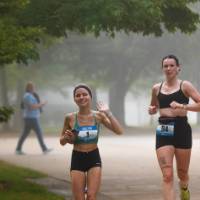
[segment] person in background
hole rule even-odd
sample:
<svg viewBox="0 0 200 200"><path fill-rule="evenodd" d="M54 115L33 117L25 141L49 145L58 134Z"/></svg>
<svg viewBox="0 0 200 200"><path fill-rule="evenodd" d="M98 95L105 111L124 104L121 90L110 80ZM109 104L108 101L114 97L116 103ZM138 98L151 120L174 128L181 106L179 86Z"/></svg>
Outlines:
<svg viewBox="0 0 200 200"><path fill-rule="evenodd" d="M200 94L197 90L189 81L183 80L178 79L178 75L181 69L178 58L173 55L169 55L164 57L162 61L162 70L165 76L165 80L163 82L155 84L152 89L152 96L150 105L148 111L150 115L156 114L158 110L160 116L158 120L158 125L156 131L156 149L157 157L163 177L163 194L164 200L175 200L175 196L173 172L173 161L175 156L176 161L176 165L177 173L179 179L180 191L180 196L181 200L190 200L189 183L189 175L188 173L190 161L192 144L192 131L190 126L188 122L187 113L188 111L199 112L200 110ZM193 103L189 103L189 98L193 99Z"/></svg>
<svg viewBox="0 0 200 200"><path fill-rule="evenodd" d="M98 103L97 106L98 111L91 110L92 98L92 93L90 88L87 85L81 84L74 88L73 94L75 103L78 107L78 112L68 113L65 118L64 124L60 139L60 144L64 145L68 143L73 144L73 148L71 162L71 170L72 190L73 196L75 200L96 200L97 193L99 189L101 180L101 170L102 164L100 155L99 150L97 144L100 131L99 128L101 123L110 130L119 135L123 134L122 133L122 128L120 124L111 112L108 106L102 102Z"/></svg>
<svg viewBox="0 0 200 200"><path fill-rule="evenodd" d="M24 127L21 135L19 139L17 144L16 151L15 151L17 155L21 155L25 154L22 150L22 146L25 140L29 134L31 130L34 130L37 136L39 143L44 154L48 153L53 150L49 148L48 149L44 142L42 130L40 124L39 117L40 119L40 113L43 106L46 105L47 101L40 102L39 96L38 95L35 91L35 87L33 83L32 82L28 82L26 85L25 94L24 94L22 103L23 111Z"/></svg>

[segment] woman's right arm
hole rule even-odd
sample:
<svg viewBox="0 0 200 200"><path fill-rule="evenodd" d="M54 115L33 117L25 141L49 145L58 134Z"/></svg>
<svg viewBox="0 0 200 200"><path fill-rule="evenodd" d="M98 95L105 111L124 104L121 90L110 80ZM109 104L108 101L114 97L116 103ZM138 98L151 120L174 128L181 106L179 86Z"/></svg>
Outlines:
<svg viewBox="0 0 200 200"><path fill-rule="evenodd" d="M148 113L151 115L156 114L157 112L158 105L157 98L158 89L160 84L156 84L152 87L152 91L150 104L148 109Z"/></svg>
<svg viewBox="0 0 200 200"><path fill-rule="evenodd" d="M70 115L67 115L65 118L63 127L60 138L60 143L61 145L65 145L66 143L70 143L70 138L72 135L71 131L68 130L71 130L70 123L69 124L70 120Z"/></svg>

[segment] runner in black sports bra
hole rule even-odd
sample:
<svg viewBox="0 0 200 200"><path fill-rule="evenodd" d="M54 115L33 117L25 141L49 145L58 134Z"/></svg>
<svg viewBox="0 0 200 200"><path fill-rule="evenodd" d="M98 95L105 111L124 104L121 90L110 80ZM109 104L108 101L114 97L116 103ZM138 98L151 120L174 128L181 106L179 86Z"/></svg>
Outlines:
<svg viewBox="0 0 200 200"><path fill-rule="evenodd" d="M175 101L181 104L185 104L185 105L189 103L189 98L185 96L185 95L182 90L182 85L183 81L181 81L180 85L180 89L177 91L170 94L165 94L161 92L161 91L163 85L163 81L160 86L159 91L157 98L159 103L159 107L160 109L165 108L170 108L170 105L172 101Z"/></svg>
<svg viewBox="0 0 200 200"><path fill-rule="evenodd" d="M174 117L170 117L160 116L158 122L159 120L159 124L156 131L156 149L157 149L163 146L170 145L174 146L176 148L190 149L192 146L192 141L191 128L187 121L187 117L186 116L180 117L181 116ZM157 97L160 109L166 108L170 108L170 104L174 101L178 103L183 104L185 105L189 103L189 98L185 96L185 95L182 90L182 87L183 81L181 81L179 90L175 92L169 94L165 94L161 92L163 81L160 85L159 90Z"/></svg>
<svg viewBox="0 0 200 200"><path fill-rule="evenodd" d="M200 94L189 81L180 81L178 78L180 67L178 59L173 55L169 55L164 57L162 61L162 70L165 76L165 81L162 83L155 84L152 89L152 93L151 102L148 111L150 115L156 114L158 110L160 116L158 120L158 124L156 130L156 153L160 168L162 172L163 178L163 195L164 199L175 199L174 180L174 171L173 166L174 158L176 158L176 163L177 173L180 183L180 200L190 200L190 194L188 189L189 177L188 170L189 172L189 167L192 144L192 133L191 128L187 120L187 111L200 112ZM193 99L193 103L189 103L189 98Z"/></svg>

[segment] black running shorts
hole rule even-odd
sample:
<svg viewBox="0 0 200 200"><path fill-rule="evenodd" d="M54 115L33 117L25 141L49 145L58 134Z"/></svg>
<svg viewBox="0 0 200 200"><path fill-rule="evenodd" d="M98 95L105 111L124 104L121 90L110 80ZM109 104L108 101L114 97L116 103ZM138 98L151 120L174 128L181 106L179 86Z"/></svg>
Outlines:
<svg viewBox="0 0 200 200"><path fill-rule="evenodd" d="M89 152L82 152L74 150L73 149L71 163L71 169L69 170L76 170L85 172L94 167L101 167L102 165L98 147L94 150Z"/></svg>
<svg viewBox="0 0 200 200"><path fill-rule="evenodd" d="M159 131L156 134L156 149L157 149L163 146L170 145L174 146L175 148L188 149L192 148L192 132L191 127L188 122L187 119L187 117L177 117L173 118L169 117L160 117L158 121L159 123L159 130L163 130L164 128L164 134L160 134ZM174 125L173 132L173 134L171 134L171 125ZM169 135L165 134L168 130L170 133ZM168 126L169 124L169 128Z"/></svg>

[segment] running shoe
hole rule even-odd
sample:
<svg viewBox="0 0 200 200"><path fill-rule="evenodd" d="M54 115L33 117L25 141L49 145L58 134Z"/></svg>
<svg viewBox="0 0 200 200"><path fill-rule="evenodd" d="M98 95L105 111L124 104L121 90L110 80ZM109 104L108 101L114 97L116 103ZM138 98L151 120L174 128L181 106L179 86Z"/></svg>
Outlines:
<svg viewBox="0 0 200 200"><path fill-rule="evenodd" d="M17 155L25 155L25 153L24 152L20 150L16 150L15 153Z"/></svg>
<svg viewBox="0 0 200 200"><path fill-rule="evenodd" d="M190 193L188 189L187 188L185 189L186 188L181 188L181 192L180 196L181 200L190 200Z"/></svg>
<svg viewBox="0 0 200 200"><path fill-rule="evenodd" d="M48 148L42 151L44 152L42 153L47 154L49 153L54 150L52 148Z"/></svg>

